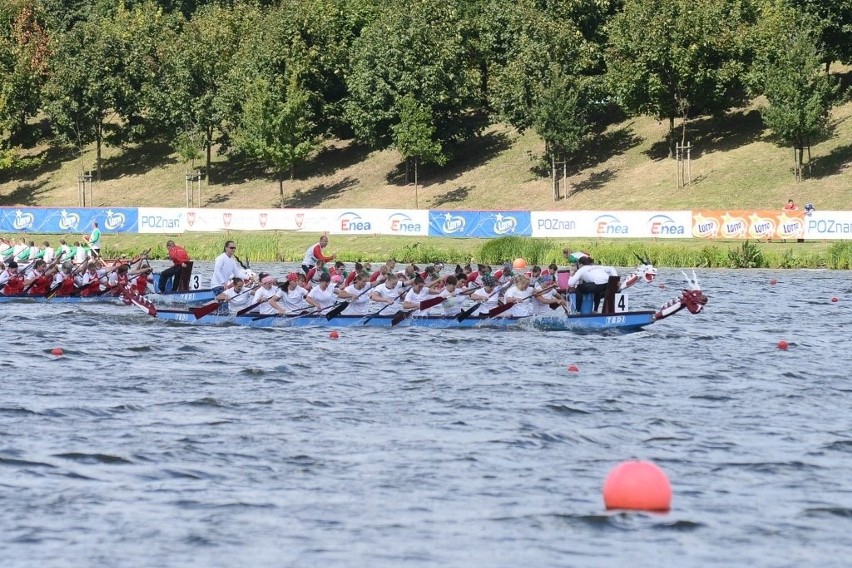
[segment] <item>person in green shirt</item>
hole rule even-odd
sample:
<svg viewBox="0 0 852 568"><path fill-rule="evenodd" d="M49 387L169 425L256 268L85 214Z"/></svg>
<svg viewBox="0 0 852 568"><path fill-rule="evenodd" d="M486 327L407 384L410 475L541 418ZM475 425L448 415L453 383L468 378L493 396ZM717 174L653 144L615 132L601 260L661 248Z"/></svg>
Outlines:
<svg viewBox="0 0 852 568"><path fill-rule="evenodd" d="M92 224L92 230L90 234L86 239L88 241L88 245L90 249L93 257L100 257L100 243L101 233L98 224L95 220Z"/></svg>

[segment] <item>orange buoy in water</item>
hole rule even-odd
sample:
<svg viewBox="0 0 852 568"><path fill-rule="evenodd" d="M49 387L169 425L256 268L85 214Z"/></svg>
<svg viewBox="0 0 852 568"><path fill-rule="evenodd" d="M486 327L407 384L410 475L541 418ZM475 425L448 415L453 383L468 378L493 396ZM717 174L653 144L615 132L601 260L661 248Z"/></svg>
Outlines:
<svg viewBox="0 0 852 568"><path fill-rule="evenodd" d="M55 347L51 350L51 354L58 357L63 355L64 353L62 348L60 347Z"/></svg>
<svg viewBox="0 0 852 568"><path fill-rule="evenodd" d="M671 505L672 491L670 483L665 473L657 465L646 461L633 460L620 463L610 472L605 481L603 489L603 495L605 504L608 509L624 509L654 511L668 511Z"/></svg>
<svg viewBox="0 0 852 568"><path fill-rule="evenodd" d="M783 340L780 340L777 345L778 349L783 350L787 350L789 346L787 341Z"/></svg>
<svg viewBox="0 0 852 568"><path fill-rule="evenodd" d="M522 269L526 268L527 264L524 258L516 258L513 262L513 268L516 269Z"/></svg>
<svg viewBox="0 0 852 568"><path fill-rule="evenodd" d="M775 286L777 283L777 279L773 278L771 279L770 279L769 283L771 286Z"/></svg>
<svg viewBox="0 0 852 568"><path fill-rule="evenodd" d="M334 330L329 333L329 338L334 339L338 339L339 337L339 333L335 330Z"/></svg>
<svg viewBox="0 0 852 568"><path fill-rule="evenodd" d="M579 369L577 365L573 364L572 364L567 367L568 372L576 373L579 372Z"/></svg>

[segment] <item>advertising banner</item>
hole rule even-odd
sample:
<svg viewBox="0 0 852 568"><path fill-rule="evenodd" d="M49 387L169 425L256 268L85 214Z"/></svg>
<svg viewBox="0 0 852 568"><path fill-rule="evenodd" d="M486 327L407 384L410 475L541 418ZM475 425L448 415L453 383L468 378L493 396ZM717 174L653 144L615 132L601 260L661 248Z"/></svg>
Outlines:
<svg viewBox="0 0 852 568"><path fill-rule="evenodd" d="M842 240L852 239L852 212L848 211L816 211L809 215L805 214L804 218L805 222L805 239Z"/></svg>
<svg viewBox="0 0 852 568"><path fill-rule="evenodd" d="M173 234L179 234L184 232L185 216L186 210L175 208L139 208L138 212L139 226L138 233Z"/></svg>
<svg viewBox="0 0 852 568"><path fill-rule="evenodd" d="M693 213L692 236L700 238L743 239L795 239L804 238L805 230L804 212L798 211L756 210L733 210L727 211L697 210Z"/></svg>
<svg viewBox="0 0 852 568"><path fill-rule="evenodd" d="M101 233L138 232L138 216L136 208L31 208L23 207L21 208L0 208L0 232L19 232L53 234L74 233L89 233L93 222L98 221Z"/></svg>
<svg viewBox="0 0 852 568"><path fill-rule="evenodd" d="M429 214L429 236L437 236L459 238L493 238L507 236L532 236L531 216L529 211L465 211L431 210Z"/></svg>
<svg viewBox="0 0 852 568"><path fill-rule="evenodd" d="M532 211L531 215L532 237L559 238L691 238L692 211Z"/></svg>

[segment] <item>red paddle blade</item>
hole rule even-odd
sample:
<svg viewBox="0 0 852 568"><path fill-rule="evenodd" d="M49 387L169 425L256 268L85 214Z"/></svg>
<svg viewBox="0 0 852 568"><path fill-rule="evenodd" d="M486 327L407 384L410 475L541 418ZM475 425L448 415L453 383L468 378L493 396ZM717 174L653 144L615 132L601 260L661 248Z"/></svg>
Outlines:
<svg viewBox="0 0 852 568"><path fill-rule="evenodd" d="M511 303L507 303L496 307L489 311L488 318L497 316L511 309L515 305Z"/></svg>
<svg viewBox="0 0 852 568"><path fill-rule="evenodd" d="M196 319L199 319L205 316L217 311L219 307L219 302L214 302L197 308L192 308L191 311Z"/></svg>
<svg viewBox="0 0 852 568"><path fill-rule="evenodd" d="M121 289L122 298L126 304L127 303L133 304L152 317L156 317L157 313L155 305L140 295L135 291L130 289L126 286L122 286Z"/></svg>
<svg viewBox="0 0 852 568"><path fill-rule="evenodd" d="M401 322L413 313L413 310L405 311L400 310L392 319L391 322L391 326L395 326Z"/></svg>
<svg viewBox="0 0 852 568"><path fill-rule="evenodd" d="M428 299L420 302L419 307L420 311L425 310L440 304L447 299L443 297L439 296L434 298Z"/></svg>

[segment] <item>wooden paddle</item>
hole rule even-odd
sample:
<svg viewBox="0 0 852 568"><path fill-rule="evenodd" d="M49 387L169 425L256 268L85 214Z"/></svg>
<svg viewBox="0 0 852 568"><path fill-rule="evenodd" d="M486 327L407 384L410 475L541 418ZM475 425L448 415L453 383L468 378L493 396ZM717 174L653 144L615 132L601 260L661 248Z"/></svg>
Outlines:
<svg viewBox="0 0 852 568"><path fill-rule="evenodd" d="M479 309L483 303L488 300L484 300L475 304L470 308L460 313L456 318L459 323L463 321L472 315L475 311ZM489 293L488 299L492 298L495 295L504 292L511 285L511 281L505 284L500 288L494 290L490 295Z"/></svg>
<svg viewBox="0 0 852 568"><path fill-rule="evenodd" d="M190 309L196 319L198 319L215 312L219 309L220 305L227 304L236 298L250 292L256 291L259 286L255 286L242 291L231 298L223 302L215 301L200 307Z"/></svg>
<svg viewBox="0 0 852 568"><path fill-rule="evenodd" d="M127 285L119 285L122 298L126 301L136 306L149 315L156 318L157 313L156 306L152 303L143 297L134 290L130 289Z"/></svg>
<svg viewBox="0 0 852 568"><path fill-rule="evenodd" d="M352 300L346 301L339 303L330 311L326 315L327 320L331 320L341 314L352 302L357 300L367 293L375 288L372 284L366 284L364 290L360 293ZM381 279L376 285L383 283L385 279Z"/></svg>
<svg viewBox="0 0 852 568"><path fill-rule="evenodd" d="M412 315L416 311L424 311L440 304L449 298L446 297L439 296L437 297L421 301L417 309L407 310L402 310L395 315L391 322L391 326L395 326Z"/></svg>

